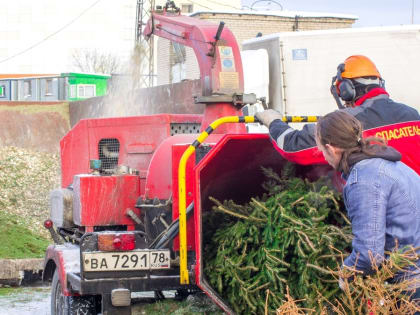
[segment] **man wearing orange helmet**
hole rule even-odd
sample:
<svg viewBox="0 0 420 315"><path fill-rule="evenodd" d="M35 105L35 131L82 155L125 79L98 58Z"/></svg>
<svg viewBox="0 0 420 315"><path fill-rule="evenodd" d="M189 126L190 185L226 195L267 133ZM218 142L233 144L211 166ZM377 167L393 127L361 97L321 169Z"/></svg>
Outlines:
<svg viewBox="0 0 420 315"><path fill-rule="evenodd" d="M384 82L374 63L367 57L360 55L355 55L349 57L337 67L337 73L332 80L331 91L340 109L345 111L357 118L362 123L364 130L364 136L375 136L385 138L389 145L397 149L402 155L402 161L420 174L420 116L418 111L406 105L392 101L384 87ZM256 117L269 129L270 136L277 150L288 160L301 164L308 164L325 163L323 156L316 148L315 135L315 124L306 124L302 130L295 130L282 121L282 114L272 109L257 113ZM341 102L340 98L344 101L344 106Z"/></svg>

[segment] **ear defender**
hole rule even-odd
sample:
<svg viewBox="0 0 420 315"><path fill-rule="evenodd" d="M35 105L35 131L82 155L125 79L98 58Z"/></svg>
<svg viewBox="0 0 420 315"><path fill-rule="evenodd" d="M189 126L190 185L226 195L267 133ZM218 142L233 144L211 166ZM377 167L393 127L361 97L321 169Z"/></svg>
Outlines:
<svg viewBox="0 0 420 315"><path fill-rule="evenodd" d="M385 88L385 80L381 78L380 79L380 85L379 83L380 88L386 89Z"/></svg>
<svg viewBox="0 0 420 315"><path fill-rule="evenodd" d="M337 67L337 82L336 84L337 92L340 98L344 101L353 101L356 96L356 91L354 86L351 80L350 79L342 78L342 75L341 75L344 71L345 66L344 62Z"/></svg>

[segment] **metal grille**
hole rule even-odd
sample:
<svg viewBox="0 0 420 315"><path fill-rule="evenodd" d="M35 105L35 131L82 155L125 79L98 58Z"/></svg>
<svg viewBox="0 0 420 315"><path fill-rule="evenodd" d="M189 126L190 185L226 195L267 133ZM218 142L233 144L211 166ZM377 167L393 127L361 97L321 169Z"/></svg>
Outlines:
<svg viewBox="0 0 420 315"><path fill-rule="evenodd" d="M194 134L199 133L200 129L200 124L198 123L171 123L171 136L178 134Z"/></svg>
<svg viewBox="0 0 420 315"><path fill-rule="evenodd" d="M120 144L118 140L114 138L106 138L108 139L103 139L99 141L99 159L101 160L102 168L101 166L102 171L107 172L111 171L117 167L120 148Z"/></svg>

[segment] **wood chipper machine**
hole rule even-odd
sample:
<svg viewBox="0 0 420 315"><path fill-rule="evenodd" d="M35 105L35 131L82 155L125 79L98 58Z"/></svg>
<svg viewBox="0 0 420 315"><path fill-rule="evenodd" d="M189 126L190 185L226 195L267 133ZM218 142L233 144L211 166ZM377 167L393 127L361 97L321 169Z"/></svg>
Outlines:
<svg viewBox="0 0 420 315"><path fill-rule="evenodd" d="M207 282L203 270L203 229L202 214L212 207L209 196L222 200L231 199L240 202L262 193L261 165L280 171L286 162L274 148L267 134L247 134L245 123L254 122L254 117L242 115L243 104L256 102L255 95L244 95L243 71L238 45L231 31L222 24L216 25L209 22L180 15L179 10L169 3L161 12L153 12L144 31L145 36L156 35L192 48L196 55L200 69L202 92L194 101L206 104L203 115L183 114L162 114L143 116L81 120L60 142L62 187L51 192L51 218L45 222L55 242L46 251L43 278L52 282L51 314L131 314L131 297L133 292L153 291L159 296L164 290L174 290L179 298L197 290L202 290L227 313L232 313L229 307ZM309 174L311 166L302 166L301 172Z"/></svg>

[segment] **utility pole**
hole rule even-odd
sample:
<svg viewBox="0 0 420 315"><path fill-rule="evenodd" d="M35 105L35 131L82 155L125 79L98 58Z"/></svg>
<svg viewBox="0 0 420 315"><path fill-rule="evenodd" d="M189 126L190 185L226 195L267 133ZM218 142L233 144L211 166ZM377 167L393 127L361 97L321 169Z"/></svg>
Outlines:
<svg viewBox="0 0 420 315"><path fill-rule="evenodd" d="M144 37L142 33L143 29L150 17L155 4L155 0L137 0L136 25L136 29L135 40L137 48L140 52L141 56L141 62L142 66L140 67L139 71L143 71L140 74L140 87L149 87L153 86L154 82L154 48L153 35L147 41Z"/></svg>
<svg viewBox="0 0 420 315"><path fill-rule="evenodd" d="M412 11L411 20L411 24L414 24L414 0L412 0Z"/></svg>

